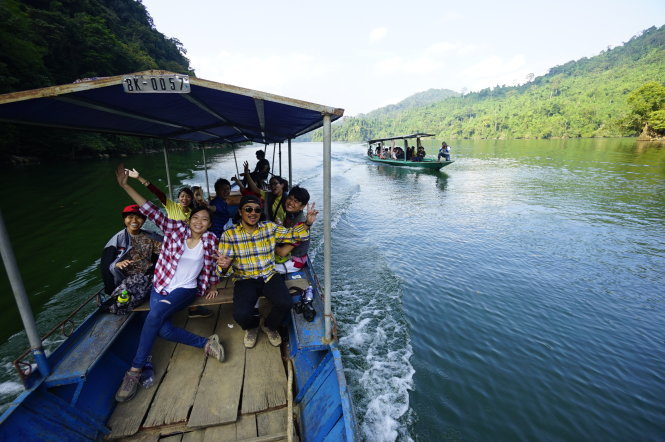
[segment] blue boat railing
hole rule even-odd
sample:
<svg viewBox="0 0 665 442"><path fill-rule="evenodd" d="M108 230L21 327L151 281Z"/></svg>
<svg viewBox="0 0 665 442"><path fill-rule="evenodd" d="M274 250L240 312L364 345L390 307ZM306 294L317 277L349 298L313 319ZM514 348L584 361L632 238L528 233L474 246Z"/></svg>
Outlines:
<svg viewBox="0 0 665 442"><path fill-rule="evenodd" d="M43 343L50 337L54 335L59 331L61 335L66 338L70 336L72 332L76 329L76 323L73 318L94 300L97 299L97 306L101 305L103 298L103 290L101 289L84 301L79 307L74 310L65 318L52 328L52 329L40 338ZM33 372L34 365L30 357L32 354L32 349L28 348L13 361L13 365L23 383L26 384L27 379Z"/></svg>

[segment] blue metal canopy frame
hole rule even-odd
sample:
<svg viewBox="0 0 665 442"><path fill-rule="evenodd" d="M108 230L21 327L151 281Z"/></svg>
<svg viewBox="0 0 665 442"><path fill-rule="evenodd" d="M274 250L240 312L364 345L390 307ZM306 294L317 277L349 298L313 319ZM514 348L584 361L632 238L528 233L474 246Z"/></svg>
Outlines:
<svg viewBox="0 0 665 442"><path fill-rule="evenodd" d="M124 92L122 83L124 75L79 81L75 83L0 95L0 121L5 122L159 138L198 143L240 143L249 141L265 144L283 142L323 126L323 115L329 115L332 121L342 117L344 110L216 82L190 77L191 92L187 94L133 94ZM126 75L138 76L179 75L168 71L149 70Z"/></svg>

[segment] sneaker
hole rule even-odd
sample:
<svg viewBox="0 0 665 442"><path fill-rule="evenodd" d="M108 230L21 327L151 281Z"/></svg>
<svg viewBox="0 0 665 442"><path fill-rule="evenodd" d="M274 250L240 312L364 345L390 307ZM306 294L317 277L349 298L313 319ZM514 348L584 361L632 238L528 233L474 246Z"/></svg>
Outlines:
<svg viewBox="0 0 665 442"><path fill-rule="evenodd" d="M120 387L117 391L115 397L116 401L121 402L129 401L131 399L135 396L138 386L141 375L141 372L135 372L130 370L126 372Z"/></svg>
<svg viewBox="0 0 665 442"><path fill-rule="evenodd" d="M264 325L261 326L261 327L263 331L267 336L270 343L272 345L276 347L280 346L282 342L282 340L281 336L278 331L269 329Z"/></svg>
<svg viewBox="0 0 665 442"><path fill-rule="evenodd" d="M221 362L223 362L225 358L224 348L219 341L219 338L217 334L214 334L209 337L207 342L204 348L204 352L206 357L212 357L216 359Z"/></svg>
<svg viewBox="0 0 665 442"><path fill-rule="evenodd" d="M248 348L253 348L256 344L257 339L258 335L258 327L253 328L245 330L244 343L245 347Z"/></svg>
<svg viewBox="0 0 665 442"><path fill-rule="evenodd" d="M212 316L213 312L211 310L201 306L197 306L188 310L188 317L191 318L204 318Z"/></svg>

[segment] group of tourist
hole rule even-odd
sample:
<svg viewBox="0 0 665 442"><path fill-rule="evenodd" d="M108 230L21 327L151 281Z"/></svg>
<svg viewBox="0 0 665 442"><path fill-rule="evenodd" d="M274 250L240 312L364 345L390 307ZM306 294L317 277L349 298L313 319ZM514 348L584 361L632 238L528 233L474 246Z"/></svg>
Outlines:
<svg viewBox="0 0 665 442"><path fill-rule="evenodd" d="M380 141L374 149L370 146L368 149L368 155L374 155L380 159L404 160L418 162L423 161L426 155L424 147L420 143L419 138L417 150L415 146L406 147L406 151L398 146L391 145L390 147L384 146ZM443 157L446 161L450 161L450 146L444 141L438 153L437 161L440 161Z"/></svg>
<svg viewBox="0 0 665 442"><path fill-rule="evenodd" d="M172 200L134 169L126 169L122 163L116 169L116 181L134 203L121 210L124 228L109 240L102 253L101 268L106 294L113 296L123 282L134 275L153 276L149 299L150 309L145 319L134 358L116 394L116 401L129 401L137 391L142 372L157 337L203 349L204 356L224 361L224 350L216 333L206 338L172 325L172 315L189 306L197 296L216 298L218 278L231 276L234 280L233 299L233 318L244 331L244 344L248 349L255 346L260 328L264 331L270 344L278 347L282 341L279 330L291 309L291 297L281 274L296 271L306 265L310 228L319 214L306 189L296 186L289 191L289 182L278 176L270 176L268 191L261 184L268 178L270 167L262 151L258 151L256 171L250 173L248 164L244 163L243 179L232 177L240 185L241 195L232 195L229 180L220 179L215 182L215 197L206 201L200 187L184 188L178 192L177 201ZM135 179L158 198L165 212L138 192L130 183L130 178ZM262 295L271 301L271 311L264 321L260 321L257 301ZM210 316L213 312L200 306L189 310L189 318ZM163 232L164 236L142 229L148 217Z"/></svg>

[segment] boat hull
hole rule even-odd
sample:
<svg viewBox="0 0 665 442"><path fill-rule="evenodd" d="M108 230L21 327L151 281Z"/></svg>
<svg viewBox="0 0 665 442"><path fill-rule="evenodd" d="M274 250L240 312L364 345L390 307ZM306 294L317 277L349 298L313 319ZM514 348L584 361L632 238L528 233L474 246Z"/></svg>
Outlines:
<svg viewBox="0 0 665 442"><path fill-rule="evenodd" d="M60 436L64 440L98 440L104 437L114 437L110 418L116 407L114 396L137 346L144 316L136 312L127 317L119 317L96 310L48 357L50 366L54 367L53 373L45 379L35 372L30 376L30 388L14 401L0 417L0 440L52 440ZM294 404L299 411L298 423L301 440L358 440L357 429L350 393L345 379L341 357L336 341L329 342L325 340L323 306L320 287L310 265L295 274L289 274L289 279L302 279L314 287L316 316L314 321L308 323L301 315L291 312L287 326L289 338L282 352L288 355L293 365L295 388ZM105 347L86 370L63 370L64 366L72 366L71 361L78 361L88 353L87 348ZM107 331L112 325L118 330L113 336L103 337L101 331ZM220 306L231 309L231 304ZM170 426L165 431L175 431Z"/></svg>
<svg viewBox="0 0 665 442"><path fill-rule="evenodd" d="M448 165L453 163L455 161L441 161L441 162L427 158L417 162L415 161L394 160L390 159L381 159L375 156L368 156L368 159L372 161L377 163L400 167L407 167L431 170L439 170L444 167Z"/></svg>

